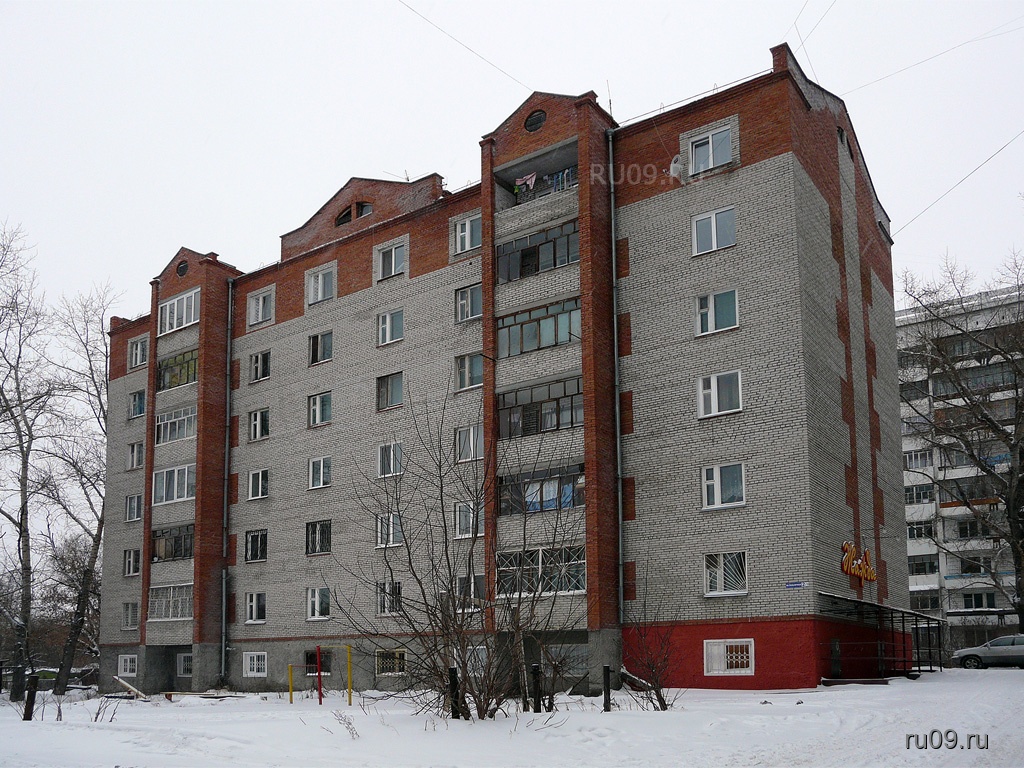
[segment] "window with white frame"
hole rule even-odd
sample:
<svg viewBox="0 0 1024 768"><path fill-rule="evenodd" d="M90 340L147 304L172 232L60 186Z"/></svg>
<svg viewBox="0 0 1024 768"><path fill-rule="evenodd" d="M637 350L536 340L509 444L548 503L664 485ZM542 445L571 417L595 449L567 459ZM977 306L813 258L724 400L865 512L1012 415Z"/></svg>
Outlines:
<svg viewBox="0 0 1024 768"><path fill-rule="evenodd" d="M248 296L248 321L250 326L261 324L272 320L274 307L274 293L270 288Z"/></svg>
<svg viewBox="0 0 1024 768"><path fill-rule="evenodd" d="M554 467L498 478L499 505L498 510L499 516L583 507L585 503L585 479L584 464Z"/></svg>
<svg viewBox="0 0 1024 768"><path fill-rule="evenodd" d="M125 512L125 522L131 522L141 520L143 511L142 495L126 495Z"/></svg>
<svg viewBox="0 0 1024 768"><path fill-rule="evenodd" d="M265 350L260 352L250 355L250 382L256 382L270 377L270 360L271 354L270 350Z"/></svg>
<svg viewBox="0 0 1024 768"><path fill-rule="evenodd" d="M375 671L377 676L402 675L406 673L406 649L383 650L379 649L375 651Z"/></svg>
<svg viewBox="0 0 1024 768"><path fill-rule="evenodd" d="M406 248L404 244L397 244L379 250L378 254L379 272L379 279L384 279L405 272Z"/></svg>
<svg viewBox="0 0 1024 768"><path fill-rule="evenodd" d="M308 427L314 427L331 422L332 418L332 392L325 392L313 395L308 398Z"/></svg>
<svg viewBox="0 0 1024 768"><path fill-rule="evenodd" d="M264 623L266 620L266 593L259 592L247 593L246 598L246 623Z"/></svg>
<svg viewBox="0 0 1024 768"><path fill-rule="evenodd" d="M144 390L129 393L129 412L128 417L131 419L145 415L146 395Z"/></svg>
<svg viewBox="0 0 1024 768"><path fill-rule="evenodd" d="M148 362L148 338L141 338L128 342L128 365L129 369L140 367Z"/></svg>
<svg viewBox="0 0 1024 768"><path fill-rule="evenodd" d="M754 659L754 639L749 639L704 640L704 675L709 676L736 675L753 675L755 670Z"/></svg>
<svg viewBox="0 0 1024 768"><path fill-rule="evenodd" d="M462 390L480 386L483 384L483 354L472 354L460 356L456 358L457 381L457 389Z"/></svg>
<svg viewBox="0 0 1024 768"><path fill-rule="evenodd" d="M331 520L320 520L306 523L306 555L316 555L330 553L331 549L331 529L332 525Z"/></svg>
<svg viewBox="0 0 1024 768"><path fill-rule="evenodd" d="M124 602L122 605L122 621L121 630L130 630L137 629L139 625L139 602Z"/></svg>
<svg viewBox="0 0 1024 768"><path fill-rule="evenodd" d="M191 405L178 409L158 414L156 418L156 444L162 444L195 437L197 420L197 406Z"/></svg>
<svg viewBox="0 0 1024 768"><path fill-rule="evenodd" d="M377 583L377 615L394 615L402 612L402 583L399 581L382 581Z"/></svg>
<svg viewBox="0 0 1024 768"><path fill-rule="evenodd" d="M123 576L132 576L139 575L141 571L141 549L129 549L123 551Z"/></svg>
<svg viewBox="0 0 1024 768"><path fill-rule="evenodd" d="M456 322L463 322L482 317L482 286L478 284L457 290L455 298L456 316Z"/></svg>
<svg viewBox="0 0 1024 768"><path fill-rule="evenodd" d="M141 468L144 463L144 445L142 442L128 443L128 447L127 470Z"/></svg>
<svg viewBox="0 0 1024 768"><path fill-rule="evenodd" d="M313 587L307 589L307 619L320 619L329 618L331 605L331 597L329 588L325 587Z"/></svg>
<svg viewBox="0 0 1024 768"><path fill-rule="evenodd" d="M267 557L267 553L268 533L267 529L254 530L246 531L245 538L245 558L246 562L255 562L266 561Z"/></svg>
<svg viewBox="0 0 1024 768"><path fill-rule="evenodd" d="M458 502L454 505L456 538L479 536L483 535L483 528L484 516L479 504L471 502Z"/></svg>
<svg viewBox="0 0 1024 768"><path fill-rule="evenodd" d="M256 441L269 437L270 433L269 408L265 408L249 412L249 441Z"/></svg>
<svg viewBox="0 0 1024 768"><path fill-rule="evenodd" d="M332 265L308 273L307 280L307 302L311 305L334 297L336 280L334 266Z"/></svg>
<svg viewBox="0 0 1024 768"><path fill-rule="evenodd" d="M269 494L269 469L262 469L249 472L248 499L250 500L266 498Z"/></svg>
<svg viewBox="0 0 1024 768"><path fill-rule="evenodd" d="M157 364L157 383L156 388L158 392L193 383L197 381L198 371L198 348L160 359Z"/></svg>
<svg viewBox="0 0 1024 768"><path fill-rule="evenodd" d="M979 592L975 593L963 593L963 607L965 610L986 609L992 609L996 608L996 592Z"/></svg>
<svg viewBox="0 0 1024 768"><path fill-rule="evenodd" d="M736 224L734 208L730 207L694 217L692 227L694 254L698 255L734 245L736 241Z"/></svg>
<svg viewBox="0 0 1024 768"><path fill-rule="evenodd" d="M522 388L498 394L499 436L503 439L532 435L544 432L583 426L584 414L582 387L582 377L574 377L570 379Z"/></svg>
<svg viewBox="0 0 1024 768"><path fill-rule="evenodd" d="M162 335L195 323L199 321L200 299L200 288L193 290L159 304L158 309L158 335Z"/></svg>
<svg viewBox="0 0 1024 768"><path fill-rule="evenodd" d="M153 587L150 590L148 620L181 620L193 618L193 584Z"/></svg>
<svg viewBox="0 0 1024 768"><path fill-rule="evenodd" d="M700 296L697 299L697 317L696 330L697 336L736 327L738 323L738 315L737 294L736 290L729 290Z"/></svg>
<svg viewBox="0 0 1024 768"><path fill-rule="evenodd" d="M470 574L463 576L457 576L455 587L456 606L463 611L472 611L479 610L482 606L482 601L486 600L486 577L482 574Z"/></svg>
<svg viewBox="0 0 1024 768"><path fill-rule="evenodd" d="M404 311L400 309L395 310L378 315L378 345L386 345L404 338Z"/></svg>
<svg viewBox="0 0 1024 768"><path fill-rule="evenodd" d="M309 336L309 364L314 365L333 359L333 331L327 331Z"/></svg>
<svg viewBox="0 0 1024 768"><path fill-rule="evenodd" d="M382 445L379 448L378 463L378 477L382 478L401 475L403 470L402 467L402 443L395 442Z"/></svg>
<svg viewBox="0 0 1024 768"><path fill-rule="evenodd" d="M309 489L331 486L331 456L312 458L309 463Z"/></svg>
<svg viewBox="0 0 1024 768"><path fill-rule="evenodd" d="M463 427L456 429L456 453L458 462L465 462L482 459L484 450L483 431L483 424L478 424L471 426Z"/></svg>
<svg viewBox="0 0 1024 768"><path fill-rule="evenodd" d="M268 664L266 652L242 652L242 661L243 677L267 677L267 672Z"/></svg>
<svg viewBox="0 0 1024 768"><path fill-rule="evenodd" d="M907 523L907 533L908 539L930 539L934 537L934 526L933 522L929 520L923 521L912 521Z"/></svg>
<svg viewBox="0 0 1024 768"><path fill-rule="evenodd" d="M707 553L704 558L705 572L705 596L747 594L746 552Z"/></svg>
<svg viewBox="0 0 1024 768"><path fill-rule="evenodd" d="M903 462L905 470L914 470L927 468L933 466L933 452L930 447L929 449L907 451L903 452Z"/></svg>
<svg viewBox="0 0 1024 768"><path fill-rule="evenodd" d="M739 505L745 503L744 480L744 466L741 462L704 467L703 472L703 505L705 509L709 509Z"/></svg>
<svg viewBox="0 0 1024 768"><path fill-rule="evenodd" d="M699 381L699 416L703 418L738 411L742 409L741 396L741 375L739 371L726 372L703 377Z"/></svg>
<svg viewBox="0 0 1024 768"><path fill-rule="evenodd" d="M690 140L690 173L693 175L730 162L732 158L731 149L731 128L727 126Z"/></svg>
<svg viewBox="0 0 1024 768"><path fill-rule="evenodd" d="M921 484L905 486L905 504L910 505L931 503L934 499L934 485L930 483L925 484Z"/></svg>
<svg viewBox="0 0 1024 768"><path fill-rule="evenodd" d="M177 676L180 677L192 677L193 663L193 653L179 653L176 658Z"/></svg>
<svg viewBox="0 0 1024 768"><path fill-rule="evenodd" d="M498 552L496 556L497 578L497 594L504 595L535 593L580 592L586 590L586 569L585 548L581 546L555 548L531 549L508 552Z"/></svg>
<svg viewBox="0 0 1024 768"><path fill-rule="evenodd" d="M377 378L377 410L381 411L402 405L403 401L403 372L399 372Z"/></svg>
<svg viewBox="0 0 1024 768"><path fill-rule="evenodd" d="M184 465L154 472L153 479L153 505L175 502L195 498L195 464Z"/></svg>
<svg viewBox="0 0 1024 768"><path fill-rule="evenodd" d="M137 662L138 658L137 655L118 655L118 675L121 677L128 677L133 678L137 676L138 665Z"/></svg>
<svg viewBox="0 0 1024 768"><path fill-rule="evenodd" d="M377 516L377 538L376 543L378 547L390 546L403 543L404 539L401 522L401 515L395 511L387 514Z"/></svg>
<svg viewBox="0 0 1024 768"><path fill-rule="evenodd" d="M482 244L482 216L478 214L456 223L456 253L462 253L478 247Z"/></svg>

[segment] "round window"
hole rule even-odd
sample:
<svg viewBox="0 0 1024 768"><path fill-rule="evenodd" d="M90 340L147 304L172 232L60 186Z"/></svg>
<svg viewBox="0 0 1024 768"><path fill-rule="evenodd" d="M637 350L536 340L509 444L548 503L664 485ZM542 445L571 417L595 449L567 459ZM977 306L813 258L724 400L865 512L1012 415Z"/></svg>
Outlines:
<svg viewBox="0 0 1024 768"><path fill-rule="evenodd" d="M178 264L176 268L176 272L178 276L184 276L188 271L189 267L188 262L183 260Z"/></svg>
<svg viewBox="0 0 1024 768"><path fill-rule="evenodd" d="M533 132L541 128L546 119L546 113L542 110L534 110L526 119L524 125L525 129L530 132Z"/></svg>

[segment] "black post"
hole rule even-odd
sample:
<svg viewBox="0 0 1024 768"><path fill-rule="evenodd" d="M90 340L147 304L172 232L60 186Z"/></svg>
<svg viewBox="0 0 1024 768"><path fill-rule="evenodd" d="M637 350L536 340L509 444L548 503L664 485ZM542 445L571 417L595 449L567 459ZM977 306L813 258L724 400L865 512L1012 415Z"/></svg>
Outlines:
<svg viewBox="0 0 1024 768"><path fill-rule="evenodd" d="M541 713L541 696L540 673L540 666L538 663L534 663L531 670L532 674L534 691L533 692L534 704L533 702L534 712Z"/></svg>
<svg viewBox="0 0 1024 768"><path fill-rule="evenodd" d="M610 712L611 708L610 681L611 669L610 665L603 665L603 712Z"/></svg>
<svg viewBox="0 0 1024 768"><path fill-rule="evenodd" d="M34 674L27 677L27 695L23 718L24 721L30 721L32 720L39 680L39 675Z"/></svg>
<svg viewBox="0 0 1024 768"><path fill-rule="evenodd" d="M460 719L460 715L458 698L459 686L457 671L456 667L453 666L449 668L449 693L451 700L451 713L453 719Z"/></svg>
<svg viewBox="0 0 1024 768"><path fill-rule="evenodd" d="M0 660L0 693L3 689L4 669L4 660Z"/></svg>

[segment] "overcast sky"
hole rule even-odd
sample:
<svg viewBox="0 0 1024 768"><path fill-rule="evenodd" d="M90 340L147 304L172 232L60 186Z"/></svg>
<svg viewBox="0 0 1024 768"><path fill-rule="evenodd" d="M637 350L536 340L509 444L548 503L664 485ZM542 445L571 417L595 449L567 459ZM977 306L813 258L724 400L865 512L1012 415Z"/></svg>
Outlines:
<svg viewBox="0 0 1024 768"><path fill-rule="evenodd" d="M1017 0L970 1L762 0L755 2L465 2L407 0L407 5L497 66L486 63L397 0L320 3L282 2L0 2L0 220L25 229L49 296L108 281L123 297L117 312L130 318L149 310L149 282L182 246L219 255L245 272L279 259L280 235L302 224L353 175L391 179L441 173L452 191L479 179L479 142L525 99L531 89L571 94L594 90L619 122L770 69L769 47L787 40L810 77L845 99L882 203L892 218L894 270L929 274L947 253L986 278L1013 248L1024 247L1024 135L916 220L919 213L1024 129L1024 5ZM959 46L900 74L895 72Z"/></svg>

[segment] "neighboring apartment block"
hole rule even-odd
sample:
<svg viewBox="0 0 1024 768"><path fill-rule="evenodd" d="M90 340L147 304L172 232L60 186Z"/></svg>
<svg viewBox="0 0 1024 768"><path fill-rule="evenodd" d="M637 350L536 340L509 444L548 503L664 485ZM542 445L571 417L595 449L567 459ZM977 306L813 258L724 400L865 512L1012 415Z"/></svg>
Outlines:
<svg viewBox="0 0 1024 768"><path fill-rule="evenodd" d="M653 634L670 649L669 685L760 688L813 686L825 675L863 676L900 668L910 649L903 541L883 532L901 523L896 348L888 225L842 101L805 78L787 45L773 49L772 71L698 100L620 128L591 92L577 97L535 93L481 142L481 184L449 193L436 174L409 183L353 178L303 225L282 237L281 261L245 275L211 255L181 249L153 282L150 314L132 321L113 319L102 633L104 685L119 673L146 690L202 690L219 682L240 689L280 689L316 646L354 646L356 688L399 683L410 649L366 637L369 622L383 628L413 600L409 572L386 558L413 533L411 516L374 514L378 494L394 501L450 454L436 500L450 515L451 529L435 531L457 559L479 540L477 564L459 575L458 591L489 611L514 594L536 591L552 610L551 641L571 648L592 689L601 685L601 665L635 665Z"/></svg>

